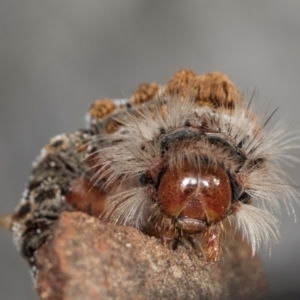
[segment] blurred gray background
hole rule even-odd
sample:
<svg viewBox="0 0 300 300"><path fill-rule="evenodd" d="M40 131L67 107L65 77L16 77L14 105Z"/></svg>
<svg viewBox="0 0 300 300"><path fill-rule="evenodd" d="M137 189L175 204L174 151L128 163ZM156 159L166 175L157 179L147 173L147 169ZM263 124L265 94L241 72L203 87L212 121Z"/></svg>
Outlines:
<svg viewBox="0 0 300 300"><path fill-rule="evenodd" d="M249 96L256 87L258 91L258 104L271 101L271 108L281 107L273 120L285 119L295 128L299 127L300 115L300 1L266 1L166 1L150 0L146 1L56 0L0 0L0 189L1 193L0 214L11 212L18 203L33 161L43 145L54 135L64 132L70 132L82 126L85 114L94 99L108 97L123 97L130 94L140 83L153 81L164 83L179 68L192 68L199 74L211 71L225 72L239 88ZM271 259L266 252L260 251L274 298L300 295L300 225L284 212L280 217L282 238L279 244L273 246ZM0 299L37 299L29 273L27 264L16 251L11 239L11 234L0 229ZM300 165L287 170L300 186ZM296 207L297 216L300 220L300 209ZM294 152L299 158L299 152Z"/></svg>

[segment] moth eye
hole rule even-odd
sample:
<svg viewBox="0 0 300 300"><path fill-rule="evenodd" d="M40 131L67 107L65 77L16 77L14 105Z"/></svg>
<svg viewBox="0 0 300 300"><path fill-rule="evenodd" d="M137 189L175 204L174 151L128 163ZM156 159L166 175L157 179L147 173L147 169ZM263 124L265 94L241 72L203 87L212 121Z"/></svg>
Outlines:
<svg viewBox="0 0 300 300"><path fill-rule="evenodd" d="M218 166L204 166L197 170L189 166L185 163L182 168L175 170L166 169L159 182L157 197L158 203L163 212L170 217L175 218L187 217L200 220L208 224L220 221L225 217L230 207L232 199L232 194L230 180L225 170Z"/></svg>

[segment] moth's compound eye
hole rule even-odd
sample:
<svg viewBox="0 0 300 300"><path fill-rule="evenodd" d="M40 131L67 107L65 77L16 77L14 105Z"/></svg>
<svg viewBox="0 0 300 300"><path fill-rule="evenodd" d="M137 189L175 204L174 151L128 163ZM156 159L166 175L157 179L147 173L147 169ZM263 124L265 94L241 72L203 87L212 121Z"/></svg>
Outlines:
<svg viewBox="0 0 300 300"><path fill-rule="evenodd" d="M230 180L224 169L218 166L209 166L205 165L197 170L190 168L187 163L182 168L175 170L166 169L160 179L157 196L159 205L163 212L170 217L175 219L185 217L193 219L197 219L209 224L217 222L223 219L226 215L231 205L232 195Z"/></svg>

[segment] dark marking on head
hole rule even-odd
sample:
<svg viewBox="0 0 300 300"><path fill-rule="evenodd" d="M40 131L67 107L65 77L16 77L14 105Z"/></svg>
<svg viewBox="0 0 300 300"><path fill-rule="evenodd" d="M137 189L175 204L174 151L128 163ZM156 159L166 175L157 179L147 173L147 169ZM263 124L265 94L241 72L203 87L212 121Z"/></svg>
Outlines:
<svg viewBox="0 0 300 300"><path fill-rule="evenodd" d="M166 133L166 132L165 128L161 127L159 130L160 134L162 135Z"/></svg>
<svg viewBox="0 0 300 300"><path fill-rule="evenodd" d="M164 135L160 140L161 150L162 155L167 151L168 151L170 146L173 142L177 142L187 138L189 138L197 136L197 132L186 129L181 129L177 131L173 131Z"/></svg>
<svg viewBox="0 0 300 300"><path fill-rule="evenodd" d="M35 202L38 203L40 203L47 199L53 199L55 196L55 191L54 193L53 189L48 189L50 190L44 190L39 193L35 198Z"/></svg>
<svg viewBox="0 0 300 300"><path fill-rule="evenodd" d="M238 199L238 201L244 204L251 204L251 198L249 194L248 196L248 194L244 192Z"/></svg>
<svg viewBox="0 0 300 300"><path fill-rule="evenodd" d="M21 206L17 213L17 218L19 219L23 217L28 213L29 213L31 209L31 205L28 201L27 203Z"/></svg>
<svg viewBox="0 0 300 300"><path fill-rule="evenodd" d="M62 145L64 141L62 140L58 140L54 142L51 146L55 148L57 148Z"/></svg>

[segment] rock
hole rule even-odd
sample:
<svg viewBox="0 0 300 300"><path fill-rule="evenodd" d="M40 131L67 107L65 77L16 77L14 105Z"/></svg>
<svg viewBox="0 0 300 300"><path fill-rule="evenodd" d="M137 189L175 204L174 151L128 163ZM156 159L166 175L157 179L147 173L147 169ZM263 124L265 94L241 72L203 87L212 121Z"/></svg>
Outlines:
<svg viewBox="0 0 300 300"><path fill-rule="evenodd" d="M53 227L51 235L44 244L35 254L35 265L38 271L36 285L36 289L41 299L45 300L60 299L69 300L122 299L250 299L263 297L266 292L266 281L258 258L251 258L251 251L248 245L237 235L234 240L231 236L226 240L226 249L220 262L213 264L209 264L200 260L194 251L181 247L174 251L166 248L155 238L147 236L135 229L128 227L116 226L102 222L98 219L79 212L63 212L58 221Z"/></svg>

